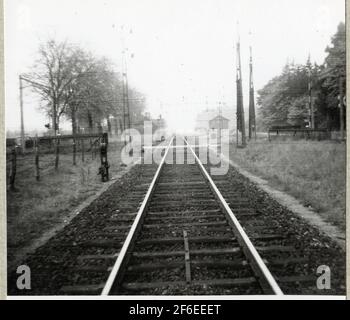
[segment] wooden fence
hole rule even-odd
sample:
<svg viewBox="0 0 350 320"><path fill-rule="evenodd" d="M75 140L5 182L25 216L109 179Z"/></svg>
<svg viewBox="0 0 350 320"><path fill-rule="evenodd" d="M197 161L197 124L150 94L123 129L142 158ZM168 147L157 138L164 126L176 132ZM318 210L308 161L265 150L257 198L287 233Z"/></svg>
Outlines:
<svg viewBox="0 0 350 320"><path fill-rule="evenodd" d="M328 130L324 129L316 129L302 128L290 126L281 126L277 127L270 127L268 130L268 140L271 141L271 134L274 133L276 134L275 137L279 137L277 136L284 137L291 137L295 138L324 140L330 138L330 133Z"/></svg>
<svg viewBox="0 0 350 320"><path fill-rule="evenodd" d="M76 135L46 136L33 138L33 147L27 149L25 155L20 155L20 148L16 145L7 148L6 158L7 182L11 190L15 190L16 175L22 172L18 172L18 163L23 161L24 162L34 158L35 176L36 181L40 181L42 173L54 166L56 171L59 167L60 159L60 154L68 154L72 153L72 165L77 165L77 154L80 153L82 162L85 162L86 154L91 153L91 158L94 160L100 152L101 146L107 134L78 134ZM48 154L54 154L54 161L46 160L42 160L43 156Z"/></svg>

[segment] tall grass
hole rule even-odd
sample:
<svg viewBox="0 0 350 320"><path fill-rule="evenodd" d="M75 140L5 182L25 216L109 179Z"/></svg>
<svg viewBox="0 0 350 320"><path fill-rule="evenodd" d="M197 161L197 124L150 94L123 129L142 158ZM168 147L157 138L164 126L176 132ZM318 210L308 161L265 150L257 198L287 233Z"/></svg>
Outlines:
<svg viewBox="0 0 350 320"><path fill-rule="evenodd" d="M247 170L260 176L270 181L272 185L296 197L306 206L310 206L316 210L322 217L338 226L345 231L345 213L346 161L345 144L327 141L296 141L290 142L286 141L282 142L274 141L276 142L252 142L244 149L231 148L230 158L236 162Z"/></svg>
<svg viewBox="0 0 350 320"><path fill-rule="evenodd" d="M8 245L8 257L10 262L11 256L24 246L30 244L30 242L40 237L43 233L66 219L67 215L74 210L74 208L102 187L101 177L97 174L100 163L99 155L92 159L91 154L85 154L85 163L82 163L80 155L77 158L77 166L72 166L72 154L61 154L58 172L55 170L53 165L43 170L40 181L35 180L33 161L32 157L28 156L25 161L20 162L20 168L21 173L16 176L16 184L17 192L7 191L7 223ZM123 143L113 143L109 149L110 172L112 176L121 171L121 166L120 153ZM52 155L44 154L41 157L41 166L52 159Z"/></svg>

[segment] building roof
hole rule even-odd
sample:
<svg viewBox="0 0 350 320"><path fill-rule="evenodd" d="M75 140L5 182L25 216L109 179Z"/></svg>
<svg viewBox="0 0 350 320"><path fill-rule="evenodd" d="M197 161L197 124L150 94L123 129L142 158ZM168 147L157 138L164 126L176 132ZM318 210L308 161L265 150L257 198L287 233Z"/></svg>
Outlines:
<svg viewBox="0 0 350 320"><path fill-rule="evenodd" d="M209 131L209 127L210 121L219 115L218 110L217 108L211 108L213 109L208 109L199 113L198 114L196 120L196 127L197 129L201 128L205 128ZM236 115L235 111L233 107L223 107L222 110L222 116L227 119L228 119L228 125L231 130L235 129L236 125ZM222 121L226 122L226 119Z"/></svg>
<svg viewBox="0 0 350 320"><path fill-rule="evenodd" d="M221 115L218 115L216 116L210 120L209 121L217 120L217 119L229 121L229 119Z"/></svg>

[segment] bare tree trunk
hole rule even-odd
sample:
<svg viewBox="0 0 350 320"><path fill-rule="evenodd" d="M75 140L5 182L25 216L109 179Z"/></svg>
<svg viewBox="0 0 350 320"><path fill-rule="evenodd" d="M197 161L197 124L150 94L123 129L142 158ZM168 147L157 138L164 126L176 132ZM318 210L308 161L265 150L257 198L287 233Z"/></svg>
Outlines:
<svg viewBox="0 0 350 320"><path fill-rule="evenodd" d="M57 112L57 109L59 105L58 101L54 101L53 106L53 121L54 135L56 138L59 132L59 120ZM60 141L59 137L54 141L56 141L55 150L55 170L58 170L59 158L59 149Z"/></svg>
<svg viewBox="0 0 350 320"><path fill-rule="evenodd" d="M111 134L112 127L111 124L110 118L108 115L107 119L108 133Z"/></svg>
<svg viewBox="0 0 350 320"><path fill-rule="evenodd" d="M36 134L35 143L35 160L36 176L36 181L40 181L40 175L39 158L39 140L37 135Z"/></svg>
<svg viewBox="0 0 350 320"><path fill-rule="evenodd" d="M93 119L90 111L88 111L88 121L89 133L93 133Z"/></svg>
<svg viewBox="0 0 350 320"><path fill-rule="evenodd" d="M16 189L15 186L16 168L17 160L17 152L16 147L12 150L11 155L12 155L11 162L11 167L10 184L11 190L14 191Z"/></svg>
<svg viewBox="0 0 350 320"><path fill-rule="evenodd" d="M58 170L59 158L59 150L60 140L58 136L56 140L55 153L55 170Z"/></svg>
<svg viewBox="0 0 350 320"><path fill-rule="evenodd" d="M54 136L56 137L58 132L58 124L57 113L57 109L58 105L56 101L54 99L53 104L53 117L52 122L53 120L53 125L52 127L54 132Z"/></svg>
<svg viewBox="0 0 350 320"><path fill-rule="evenodd" d="M85 150L84 139L85 138L81 139L81 147L82 161L83 163L85 160Z"/></svg>
<svg viewBox="0 0 350 320"><path fill-rule="evenodd" d="M103 133L103 128L100 120L98 123L98 133L101 134Z"/></svg>
<svg viewBox="0 0 350 320"><path fill-rule="evenodd" d="M56 110L54 105L52 109L53 110L52 113L52 125L53 135L56 136Z"/></svg>
<svg viewBox="0 0 350 320"><path fill-rule="evenodd" d="M73 165L76 165L76 133L77 129L76 122L76 108L73 104L72 109L72 126L73 144Z"/></svg>

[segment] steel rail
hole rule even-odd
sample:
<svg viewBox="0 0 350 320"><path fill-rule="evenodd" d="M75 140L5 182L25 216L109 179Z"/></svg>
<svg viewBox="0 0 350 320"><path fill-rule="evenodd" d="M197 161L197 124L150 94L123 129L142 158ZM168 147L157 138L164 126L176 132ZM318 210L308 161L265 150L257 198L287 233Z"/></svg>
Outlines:
<svg viewBox="0 0 350 320"><path fill-rule="evenodd" d="M219 202L226 215L229 219L230 224L233 228L237 237L238 242L239 242L257 277L261 285L263 290L268 293L272 293L276 295L283 295L282 291L274 278L262 259L254 246L242 227L224 198L221 193L216 186L214 182L204 167L202 163L192 148L184 138L186 144L193 154L203 174L208 181L211 188Z"/></svg>
<svg viewBox="0 0 350 320"><path fill-rule="evenodd" d="M149 203L149 201L153 192L166 158L174 139L174 137L172 137L166 149L165 153L150 185L140 208L131 227L127 237L118 255L118 257L110 273L106 283L102 291L101 295L104 296L109 295L112 288L115 284L116 280L120 273L125 262L126 257L130 251L133 244L135 240L145 212Z"/></svg>

